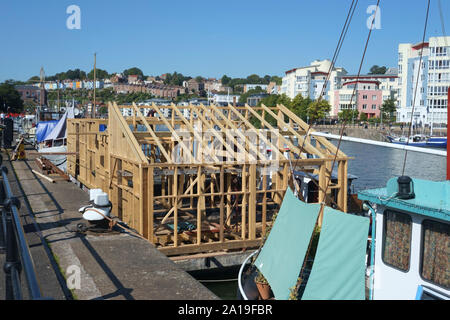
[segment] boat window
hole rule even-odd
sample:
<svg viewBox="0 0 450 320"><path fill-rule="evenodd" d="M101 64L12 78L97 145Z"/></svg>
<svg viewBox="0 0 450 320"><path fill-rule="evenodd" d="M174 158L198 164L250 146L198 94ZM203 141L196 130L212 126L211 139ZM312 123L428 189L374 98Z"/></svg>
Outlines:
<svg viewBox="0 0 450 320"><path fill-rule="evenodd" d="M54 140L53 145L54 147L63 146L64 144L64 139L60 139L58 140Z"/></svg>
<svg viewBox="0 0 450 320"><path fill-rule="evenodd" d="M448 224L430 220L424 220L422 223L422 252L420 273L423 279L445 288L450 288L450 225Z"/></svg>
<svg viewBox="0 0 450 320"><path fill-rule="evenodd" d="M410 266L411 241L412 225L412 219L408 214L386 210L384 214L384 221L383 258L383 262L388 265L403 271L408 271Z"/></svg>

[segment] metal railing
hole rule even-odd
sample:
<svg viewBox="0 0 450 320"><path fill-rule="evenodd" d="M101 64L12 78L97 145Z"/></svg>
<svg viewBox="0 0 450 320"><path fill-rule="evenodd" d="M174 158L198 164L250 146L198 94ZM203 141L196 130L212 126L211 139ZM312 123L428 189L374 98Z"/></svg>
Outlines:
<svg viewBox="0 0 450 320"><path fill-rule="evenodd" d="M20 202L18 198L13 196L7 175L8 169L4 166L0 169L2 181L0 184L0 200L3 205L1 212L0 227L0 249L5 252L5 262L3 268L5 275L5 300L24 300L24 296L22 291L21 272L25 273L26 284L28 291L28 295L27 299L34 300L39 300L43 299L37 278L35 268L25 236L18 209L20 208ZM2 161L0 156L0 166Z"/></svg>

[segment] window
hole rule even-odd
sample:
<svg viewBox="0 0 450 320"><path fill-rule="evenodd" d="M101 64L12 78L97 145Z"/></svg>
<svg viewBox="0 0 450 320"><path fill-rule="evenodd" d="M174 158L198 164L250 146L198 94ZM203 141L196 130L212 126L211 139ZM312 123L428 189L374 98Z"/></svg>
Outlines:
<svg viewBox="0 0 450 320"><path fill-rule="evenodd" d="M412 221L411 217L407 214L388 210L385 210L384 215L384 229L382 254L383 262L386 264L403 271L408 271L410 266L411 241Z"/></svg>
<svg viewBox="0 0 450 320"><path fill-rule="evenodd" d="M446 288L450 288L450 225L435 221L429 220L424 220L422 224L422 252L420 273L423 278L433 283Z"/></svg>
<svg viewBox="0 0 450 320"><path fill-rule="evenodd" d="M376 104L373 104L372 106L372 110L376 110L377 108Z"/></svg>
<svg viewBox="0 0 450 320"><path fill-rule="evenodd" d="M363 105L362 109L365 110L367 109L367 104L363 104Z"/></svg>
<svg viewBox="0 0 450 320"><path fill-rule="evenodd" d="M363 95L363 100L367 100L368 98L368 96L367 95Z"/></svg>
<svg viewBox="0 0 450 320"><path fill-rule="evenodd" d="M372 98L372 100L377 100L377 95L373 95Z"/></svg>

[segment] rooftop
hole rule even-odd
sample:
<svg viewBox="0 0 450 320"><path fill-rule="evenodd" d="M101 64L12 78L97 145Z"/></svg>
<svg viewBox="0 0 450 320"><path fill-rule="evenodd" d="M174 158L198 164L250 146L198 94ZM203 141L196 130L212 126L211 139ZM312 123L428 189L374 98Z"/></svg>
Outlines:
<svg viewBox="0 0 450 320"><path fill-rule="evenodd" d="M405 200L399 199L393 196L398 192L397 178L391 178L387 183L386 188L371 189L358 192L358 199L365 200L392 208L397 209L447 221L450 221L450 181L445 181L439 182L417 179L413 179L413 187L416 198Z"/></svg>

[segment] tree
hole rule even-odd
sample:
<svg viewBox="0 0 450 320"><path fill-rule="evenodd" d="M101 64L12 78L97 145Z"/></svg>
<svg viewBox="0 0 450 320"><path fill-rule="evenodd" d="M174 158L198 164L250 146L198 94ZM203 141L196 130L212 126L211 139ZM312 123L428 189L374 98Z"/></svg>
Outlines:
<svg viewBox="0 0 450 320"><path fill-rule="evenodd" d="M226 75L223 75L221 79L222 86L223 85L225 86L229 84L232 79Z"/></svg>
<svg viewBox="0 0 450 320"><path fill-rule="evenodd" d="M359 118L360 121L367 121L368 119L368 117L367 113L361 112Z"/></svg>
<svg viewBox="0 0 450 320"><path fill-rule="evenodd" d="M110 77L110 76L106 70L98 69L96 69L96 79L105 79ZM94 78L94 71L93 69L87 74L87 78L91 80L95 79Z"/></svg>
<svg viewBox="0 0 450 320"><path fill-rule="evenodd" d="M34 76L30 78L27 80L27 83L35 83L40 82L40 77L38 76Z"/></svg>
<svg viewBox="0 0 450 320"><path fill-rule="evenodd" d="M375 65L371 67L369 74L385 74L387 70L388 69L384 66L380 67L377 65Z"/></svg>
<svg viewBox="0 0 450 320"><path fill-rule="evenodd" d="M259 84L261 83L261 79L258 75L254 74L253 74L249 76L248 76L246 80L247 80L247 83L252 84Z"/></svg>
<svg viewBox="0 0 450 320"><path fill-rule="evenodd" d="M123 75L126 77L128 77L130 75L138 75L142 77L144 76L144 75L141 69L140 69L136 67L132 67L134 68L130 68L123 71Z"/></svg>
<svg viewBox="0 0 450 320"><path fill-rule="evenodd" d="M338 119L344 121L349 122L355 119L358 119L359 114L360 113L356 110L345 109L338 113Z"/></svg>
<svg viewBox="0 0 450 320"><path fill-rule="evenodd" d="M270 82L274 82L278 85L281 85L282 83L282 78L278 76L272 76L270 80Z"/></svg>
<svg viewBox="0 0 450 320"><path fill-rule="evenodd" d="M292 101L289 109L305 121L307 120L308 116L308 108L312 101L309 97L305 98L300 94L298 94Z"/></svg>
<svg viewBox="0 0 450 320"><path fill-rule="evenodd" d="M389 99L384 101L380 109L380 110L383 114L387 114L389 116L389 120L392 120L393 116L393 115L396 111L396 101L392 99Z"/></svg>
<svg viewBox="0 0 450 320"><path fill-rule="evenodd" d="M327 100L317 100L312 102L311 102L308 107L308 115L311 120L314 121L325 118L330 110L331 110L331 106Z"/></svg>
<svg viewBox="0 0 450 320"><path fill-rule="evenodd" d="M5 83L0 84L0 109L5 112L9 110L9 111L20 112L23 110L23 102L21 98L20 93L17 91L12 83L8 81L3 82Z"/></svg>
<svg viewBox="0 0 450 320"><path fill-rule="evenodd" d="M247 98L252 95L255 94L261 93L265 93L265 90L261 89L259 86L254 89L249 90L245 93L241 94L239 98L239 103L247 103Z"/></svg>

